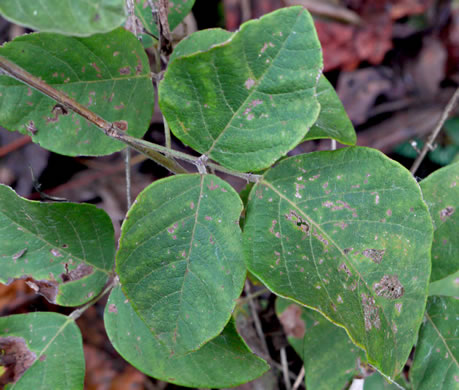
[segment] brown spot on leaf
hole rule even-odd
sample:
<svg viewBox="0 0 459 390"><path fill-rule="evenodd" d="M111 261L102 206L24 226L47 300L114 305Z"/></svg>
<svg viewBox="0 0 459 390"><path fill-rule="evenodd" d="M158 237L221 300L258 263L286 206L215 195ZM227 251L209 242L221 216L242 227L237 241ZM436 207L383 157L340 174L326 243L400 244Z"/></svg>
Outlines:
<svg viewBox="0 0 459 390"><path fill-rule="evenodd" d="M289 210L291 211L289 213L284 215L285 217L288 221L292 221L294 226L299 230L300 230L308 236L309 236L310 232L310 227L309 223L293 210Z"/></svg>
<svg viewBox="0 0 459 390"><path fill-rule="evenodd" d="M56 104L52 109L51 111L52 115L51 117L47 117L46 122L47 123L54 123L58 122L61 115L64 116L68 115L69 113L67 108L60 104Z"/></svg>
<svg viewBox="0 0 459 390"><path fill-rule="evenodd" d="M16 253L12 256L12 259L15 261L21 257L27 252L27 248L25 248L21 250Z"/></svg>
<svg viewBox="0 0 459 390"><path fill-rule="evenodd" d="M351 275L352 277L352 273L351 272L345 263L343 263L338 267L338 271L341 272L341 271L345 273L347 276L346 280L348 280Z"/></svg>
<svg viewBox="0 0 459 390"><path fill-rule="evenodd" d="M452 206L448 206L440 211L440 218L443 222L444 221L453 214L455 210Z"/></svg>
<svg viewBox="0 0 459 390"><path fill-rule="evenodd" d="M19 337L8 336L8 337L0 337L0 366L4 367L4 371L0 378L0 387L2 387L9 383L14 383L18 381L26 370L33 364L36 359L36 354L28 349L24 339Z"/></svg>
<svg viewBox="0 0 459 390"><path fill-rule="evenodd" d="M45 297L49 302L54 303L58 292L58 283L53 280L40 280L38 281L31 278L26 278L26 284L37 293Z"/></svg>
<svg viewBox="0 0 459 390"><path fill-rule="evenodd" d="M118 310L115 304L109 304L108 309L109 313L111 313L118 314Z"/></svg>
<svg viewBox="0 0 459 390"><path fill-rule="evenodd" d="M38 130L37 129L35 126L34 120L33 122L32 120L28 122L25 127L26 127L26 129L31 135L32 136L36 134Z"/></svg>
<svg viewBox="0 0 459 390"><path fill-rule="evenodd" d="M119 103L121 104L113 107L117 110L121 110L125 108L125 107L124 103Z"/></svg>
<svg viewBox="0 0 459 390"><path fill-rule="evenodd" d="M382 260L385 250L371 249L364 249L366 250L362 251L362 255L366 257L371 259L374 262L378 264L380 264Z"/></svg>
<svg viewBox="0 0 459 390"><path fill-rule="evenodd" d="M80 263L75 269L69 271L67 267L66 268L66 272L62 273L60 276L63 282L65 283L78 280L83 278L93 273L93 267L84 263Z"/></svg>
<svg viewBox="0 0 459 390"><path fill-rule="evenodd" d="M282 325L287 336L293 336L291 337L302 339L305 333L305 324L301 317L302 309L298 306L294 304L290 304L280 316L279 319Z"/></svg>
<svg viewBox="0 0 459 390"><path fill-rule="evenodd" d="M52 249L50 250L52 251L50 251L53 256L58 257L62 257L62 255L59 251L58 249L54 248Z"/></svg>
<svg viewBox="0 0 459 390"><path fill-rule="evenodd" d="M168 232L172 234L172 233L176 232L175 231L178 227L178 223L175 223L175 224L168 228L167 229Z"/></svg>
<svg viewBox="0 0 459 390"><path fill-rule="evenodd" d="M250 90L255 84L255 80L251 79L253 78L249 78L245 81L245 85L246 89Z"/></svg>
<svg viewBox="0 0 459 390"><path fill-rule="evenodd" d="M364 293L361 294L364 317L365 329L368 331L374 327L378 330L380 327L380 323L379 308L375 305L375 301L373 297L368 296Z"/></svg>
<svg viewBox="0 0 459 390"><path fill-rule="evenodd" d="M389 299L397 299L404 295L404 289L399 280L398 279L397 275L384 275L381 280L373 285L374 290L377 295Z"/></svg>
<svg viewBox="0 0 459 390"><path fill-rule="evenodd" d="M209 190L211 190L211 191L216 189L220 187L219 186L218 184L214 184L214 183L212 179L210 185L208 185Z"/></svg>
<svg viewBox="0 0 459 390"><path fill-rule="evenodd" d="M122 75L129 75L131 72L130 67L128 66L124 67L119 69L119 73Z"/></svg>
<svg viewBox="0 0 459 390"><path fill-rule="evenodd" d="M96 70L97 74L97 77L101 78L102 77L100 68L98 66L96 63L92 62L91 64L90 62L91 67L92 67Z"/></svg>
<svg viewBox="0 0 459 390"><path fill-rule="evenodd" d="M43 362L44 361L46 360L47 356L48 355L44 354L40 356L39 360Z"/></svg>

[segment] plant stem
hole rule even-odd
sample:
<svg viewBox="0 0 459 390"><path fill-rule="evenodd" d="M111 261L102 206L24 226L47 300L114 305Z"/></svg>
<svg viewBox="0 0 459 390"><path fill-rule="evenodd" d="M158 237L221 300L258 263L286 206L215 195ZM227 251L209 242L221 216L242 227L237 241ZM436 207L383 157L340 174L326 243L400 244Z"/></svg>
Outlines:
<svg viewBox="0 0 459 390"><path fill-rule="evenodd" d="M94 298L90 301L84 305L77 309L72 312L68 317L76 321L87 309L93 305L98 301L105 295L112 290L112 289L118 282L116 278L112 277L106 288Z"/></svg>
<svg viewBox="0 0 459 390"><path fill-rule="evenodd" d="M288 372L288 365L285 347L282 347L280 351L281 365L282 363L283 370L282 370L284 382L285 384L286 390L291 390L291 384Z"/></svg>
<svg viewBox="0 0 459 390"><path fill-rule="evenodd" d="M253 299L265 293L270 293L270 290L266 288L262 288L253 293L249 296L242 297L237 300L237 302L239 305L244 304L252 299Z"/></svg>
<svg viewBox="0 0 459 390"><path fill-rule="evenodd" d="M296 379L292 388L292 390L297 390L301 385L305 375L305 370L304 365L303 365L297 378Z"/></svg>
<svg viewBox="0 0 459 390"><path fill-rule="evenodd" d="M411 174L415 174L428 152L430 150L433 148L433 144L435 140L442 128L444 123L448 117L455 105L459 97L459 88L457 88L443 111L437 124L428 139L420 153L413 164L410 170Z"/></svg>
<svg viewBox="0 0 459 390"><path fill-rule="evenodd" d="M125 150L125 167L126 187L126 191L127 209L129 210L131 206L132 202L131 195L131 163L130 165L131 157L131 150L128 146Z"/></svg>
<svg viewBox="0 0 459 390"><path fill-rule="evenodd" d="M171 149L171 136L169 127L167 122L164 116L163 117L163 122L165 137L165 146L170 149Z"/></svg>
<svg viewBox="0 0 459 390"><path fill-rule="evenodd" d="M182 152L170 149L166 147L127 135L122 130L117 127L116 123L111 123L69 97L64 93L57 90L12 62L1 56L0 57L0 68L10 76L37 90L47 96L86 119L100 129L108 136L124 143L140 153L145 155L160 165L164 167L173 173L190 173L170 157L175 157L182 160L190 162L196 165L198 163L199 157L192 156ZM250 173L244 173L236 172L213 163L206 164L216 170L244 179L248 181L256 182L262 177L259 175L254 175Z"/></svg>

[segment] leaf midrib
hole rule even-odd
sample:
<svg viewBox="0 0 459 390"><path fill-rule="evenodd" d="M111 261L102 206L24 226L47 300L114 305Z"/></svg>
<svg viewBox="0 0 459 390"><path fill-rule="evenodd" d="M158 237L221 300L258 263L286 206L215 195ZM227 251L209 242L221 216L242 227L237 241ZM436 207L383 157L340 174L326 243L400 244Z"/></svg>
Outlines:
<svg viewBox="0 0 459 390"><path fill-rule="evenodd" d="M332 245L333 245L339 250L341 254L346 260L348 266L358 275L360 279L365 285L368 291L375 300L376 301L380 300L376 299L373 291L368 285L366 281L362 276L360 272L355 268L353 264L340 246L312 219L301 209L293 202L288 198L281 193L273 186L269 182L264 179L262 179L259 183L267 186L274 192L282 199L287 202L293 207L304 217L318 230L324 234ZM386 322L387 326L391 333L394 341L394 347L396 350L397 344L397 339L392 328L390 324L387 316L382 305L377 306L381 309L382 313ZM362 312L362 318L364 317Z"/></svg>
<svg viewBox="0 0 459 390"><path fill-rule="evenodd" d="M241 104L237 110L233 114L231 118L222 130L214 140L212 144L209 148L205 154L210 155L212 151L217 144L219 140L226 132L231 125L233 121L237 116L246 104L258 90L258 86L259 87L268 71L271 69L275 61L283 50L286 43L292 34L293 26L288 35L281 45L278 52L276 54L271 60L269 64L259 79L257 79L250 68L249 63L246 58L247 68L249 72L249 75L255 79L257 83L249 93L246 98ZM304 10L301 10L298 14L295 21L295 26L302 13L303 15ZM235 40L234 39L227 40L227 45ZM238 34L231 36L236 38L243 30L241 30ZM245 49L242 43L244 56L246 57ZM225 46L225 44L219 45L219 47ZM317 82L316 84L313 88L317 88ZM212 53L212 54L214 58L214 53ZM318 70L321 72L321 69ZM218 71L215 73L218 74Z"/></svg>

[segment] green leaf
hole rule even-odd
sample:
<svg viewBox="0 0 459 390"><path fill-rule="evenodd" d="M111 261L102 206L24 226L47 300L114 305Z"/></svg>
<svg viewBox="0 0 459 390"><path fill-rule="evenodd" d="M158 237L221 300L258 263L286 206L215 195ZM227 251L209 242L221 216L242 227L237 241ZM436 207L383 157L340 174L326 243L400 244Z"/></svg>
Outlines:
<svg viewBox="0 0 459 390"><path fill-rule="evenodd" d="M419 187L408 171L376 150L358 147L352 147L335 151L319 152L295 156L284 160L268 171L252 190L247 210L244 231L244 249L249 270L277 294L318 310L333 322L345 328L352 340L367 352L368 361L386 375L393 378L403 367L414 343L424 310L430 271L430 248L432 240L432 224L426 206L422 199Z"/></svg>
<svg viewBox="0 0 459 390"><path fill-rule="evenodd" d="M127 361L146 374L155 378L179 385L200 388L218 388L234 386L253 380L269 369L265 361L259 358L250 351L245 343L237 333L233 320L229 322L221 334L206 344L197 351L183 356L171 355L169 350L159 343L145 324L136 313L120 288L115 288L112 292L105 310L104 320L108 336L114 347Z"/></svg>
<svg viewBox="0 0 459 390"><path fill-rule="evenodd" d="M85 366L81 334L75 322L70 318L57 313L36 312L34 313L14 315L0 318L0 366L7 366L5 377L14 373L14 383L7 384L6 389L15 390L83 389L84 382Z"/></svg>
<svg viewBox="0 0 459 390"><path fill-rule="evenodd" d="M127 128L127 133L136 137L142 137L148 128L154 105L154 90L152 85L148 60L142 46L132 34L121 28L106 34L100 34L87 38L76 38L47 33L39 33L22 36L0 48L0 54L37 76L109 121L117 121L121 128ZM100 155L109 154L123 149L124 145L105 136L102 131L76 114L60 107L53 100L7 76L0 76L0 96L9 97L0 99L0 125L11 130L18 130L25 134L31 135L34 142L49 150L66 155Z"/></svg>
<svg viewBox="0 0 459 390"><path fill-rule="evenodd" d="M36 291L43 295L51 302L66 306L78 306L88 301L101 291L113 267L114 259L114 230L110 219L106 213L92 205L67 203L45 203L30 201L20 197L9 187L0 184L0 224L1 228L0 251L0 282L8 284L15 279L28 278L30 286Z"/></svg>
<svg viewBox="0 0 459 390"><path fill-rule="evenodd" d="M175 59L184 56L193 54L202 51L208 51L212 46L220 44L228 40L232 37L233 33L223 29L217 28L208 29L195 32L182 40L178 43L168 61L171 62Z"/></svg>
<svg viewBox="0 0 459 390"><path fill-rule="evenodd" d="M171 32L178 26L191 10L194 4L195 0L175 0L169 2L168 19L170 30ZM135 9L136 16L140 19L145 29L158 38L159 35L155 20L154 21L152 11L148 0L136 0ZM159 0L151 0L158 10Z"/></svg>
<svg viewBox="0 0 459 390"><path fill-rule="evenodd" d="M459 297L459 271L458 271L442 279L438 280L434 282L429 285L429 296L436 295L443 295L450 296Z"/></svg>
<svg viewBox="0 0 459 390"><path fill-rule="evenodd" d="M82 37L91 35L97 33L102 33L110 31L122 25L126 18L124 6L124 0L79 0L66 2L61 0L42 0L38 1L22 0L2 0L0 3L0 13L7 19L14 23L45 32L53 32L61 34L78 36Z"/></svg>
<svg viewBox="0 0 459 390"><path fill-rule="evenodd" d="M320 108L316 95L316 85L322 69L322 55L312 19L308 12L301 7L292 7L278 10L257 20L247 22L228 40L205 51L177 58L171 62L159 87L159 103L173 133L184 143L228 168L240 171L253 171L268 167L299 143L317 118Z"/></svg>
<svg viewBox="0 0 459 390"><path fill-rule="evenodd" d="M454 117L447 120L444 125L444 128L448 136L450 137L452 141L455 146L459 146L459 117Z"/></svg>
<svg viewBox="0 0 459 390"><path fill-rule="evenodd" d="M305 383L307 389L343 389L352 379L355 375L359 375L361 363L365 361L364 352L352 343L344 330L334 325L317 312L300 306L290 301L280 298L276 298L276 312L286 332L288 340L299 356L303 359L305 370ZM333 374L329 374L332 366Z"/></svg>
<svg viewBox="0 0 459 390"><path fill-rule="evenodd" d="M457 326L457 316L459 312L459 302L456 298L448 297L430 297L428 301L424 322L421 329L412 367L410 373L411 380L413 384L413 389L419 390L424 389L429 390L436 389L441 390L456 389L459 378L459 367L458 363L459 355L459 340L458 336L459 330Z"/></svg>
<svg viewBox="0 0 459 390"><path fill-rule="evenodd" d="M183 354L197 349L221 332L228 321L243 287L246 271L242 252L241 233L238 222L242 209L242 201L229 184L213 175L190 174L171 177L154 182L140 194L123 224L119 250L116 257L117 271L124 291L136 311L152 332L172 353Z"/></svg>
<svg viewBox="0 0 459 390"><path fill-rule="evenodd" d="M316 95L321 107L319 116L314 124L304 138L303 141L318 139L329 138L334 139L342 144L351 145L355 145L356 141L356 134L353 126L339 98L330 82L322 75L319 80Z"/></svg>
<svg viewBox="0 0 459 390"><path fill-rule="evenodd" d="M459 163L455 163L436 171L420 183L424 198L429 208L434 225L434 239L432 247L432 269L431 282L441 279L458 271L459 267L458 259L459 255L459 177Z"/></svg>
<svg viewBox="0 0 459 390"><path fill-rule="evenodd" d="M365 379L364 386L364 390L392 390L407 389L405 390L411 389L411 385L406 381L402 373L397 379L397 384L388 381L381 375L377 371L370 376Z"/></svg>

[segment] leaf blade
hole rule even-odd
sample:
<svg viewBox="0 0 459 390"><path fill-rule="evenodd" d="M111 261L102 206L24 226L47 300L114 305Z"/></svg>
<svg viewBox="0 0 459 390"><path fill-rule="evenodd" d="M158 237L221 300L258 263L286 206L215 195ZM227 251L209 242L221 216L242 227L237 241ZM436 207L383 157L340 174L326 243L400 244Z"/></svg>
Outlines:
<svg viewBox="0 0 459 390"><path fill-rule="evenodd" d="M429 208L434 225L434 241L432 247L432 268L431 283L442 279L458 271L459 268L457 260L459 255L459 243L457 239L459 228L459 163L455 163L445 167L441 168L430 175L420 183L421 188L426 202Z"/></svg>
<svg viewBox="0 0 459 390"><path fill-rule="evenodd" d="M319 152L287 158L267 172L251 192L244 231L244 246L248 269L277 294L319 311L333 322L345 328L353 341L367 352L368 361L389 377L395 376L404 365L416 337L416 330L420 324L425 303L430 265L431 222L417 185L407 171L375 150L353 147L331 152ZM390 344L394 350L393 355L386 357L384 345ZM395 195L398 203L390 202ZM354 169L362 166L366 169Z"/></svg>
<svg viewBox="0 0 459 390"><path fill-rule="evenodd" d="M459 305L457 299L450 297L439 297L435 296L429 298L426 313L426 319L421 329L418 343L416 349L412 368L410 372L410 376L413 383L413 389L451 389L457 387L459 375L458 352L458 341L457 336L458 330L456 317L459 310Z"/></svg>
<svg viewBox="0 0 459 390"><path fill-rule="evenodd" d="M87 107L107 120L114 122L128 134L137 137L142 137L147 129L153 112L154 94L149 68L148 59L141 45L134 36L121 28L106 34L98 34L88 38L77 38L48 33L38 33L21 36L0 48L0 54L33 74L41 76L44 81ZM101 155L113 153L124 148L124 144L107 137L102 131L73 112L69 112L50 98L3 74L0 78L0 94L10 99L1 99L0 124L9 130L16 130L32 136L32 140L48 150L67 155Z"/></svg>
<svg viewBox="0 0 459 390"><path fill-rule="evenodd" d="M159 88L160 106L174 134L183 142L228 168L240 171L258 170L269 166L300 142L317 117L320 107L315 96L316 85L322 69L322 60L320 46L310 14L301 7L293 7L280 10L263 17L258 21L249 21L227 41L212 47L207 51L175 59L170 65ZM290 55L294 50L295 56Z"/></svg>
<svg viewBox="0 0 459 390"><path fill-rule="evenodd" d="M333 87L323 74L319 80L317 88L317 96L321 109L317 120L303 139L303 141L318 139L329 138L333 139L345 145L356 145L356 134L353 126L340 100Z"/></svg>
<svg viewBox="0 0 459 390"><path fill-rule="evenodd" d="M122 25L126 18L123 0L98 0L69 2L65 3L59 0L42 0L39 2L32 2L25 0L3 0L0 5L0 12L7 19L17 24L45 32L53 32L61 34L79 36L88 36L97 33L102 33L110 31Z"/></svg>
<svg viewBox="0 0 459 390"><path fill-rule="evenodd" d="M361 363L365 362L364 352L351 343L345 331L331 323L318 313L282 298L276 298L276 313L286 332L288 340L299 356L303 359L305 370L305 380L306 388L326 388L333 389L344 388L354 376L359 375ZM327 375L331 366L333 369L333 375Z"/></svg>
<svg viewBox="0 0 459 390"><path fill-rule="evenodd" d="M37 312L26 314L20 314L0 318L0 347L5 353L1 355L15 359L17 374L15 383L11 383L5 388L19 390L32 388L40 390L61 388L65 382L65 388L72 389L83 389L85 368L81 333L73 320L60 314L43 312ZM21 367L21 363L26 363L25 367Z"/></svg>
<svg viewBox="0 0 459 390"><path fill-rule="evenodd" d="M112 269L114 260L114 230L110 219L106 213L92 205L65 203L42 203L23 199L7 186L0 185L0 219L3 230L0 242L1 262L0 282L7 283L19 278L33 278L28 284L36 291L41 293L51 302L66 306L77 306L86 302L102 290Z"/></svg>
<svg viewBox="0 0 459 390"><path fill-rule="evenodd" d="M144 373L155 378L179 385L193 387L217 388L230 387L253 380L264 373L269 368L266 363L251 352L245 343L236 332L233 321L229 322L221 335L210 341L197 351L183 356L174 356L170 354L169 350L157 341L126 299L120 288L115 288L112 292L105 310L104 319L108 335L116 350L128 361ZM206 375L201 374L206 371Z"/></svg>
<svg viewBox="0 0 459 390"><path fill-rule="evenodd" d="M235 302L242 290L246 270L242 254L241 233L237 223L242 209L242 204L236 192L224 181L213 175L194 175L177 175L155 182L142 192L129 212L126 221L123 225L116 265L123 289L136 311L162 343L175 353L183 354L197 349L203 344L220 333L230 318ZM152 212L156 218L151 218Z"/></svg>

